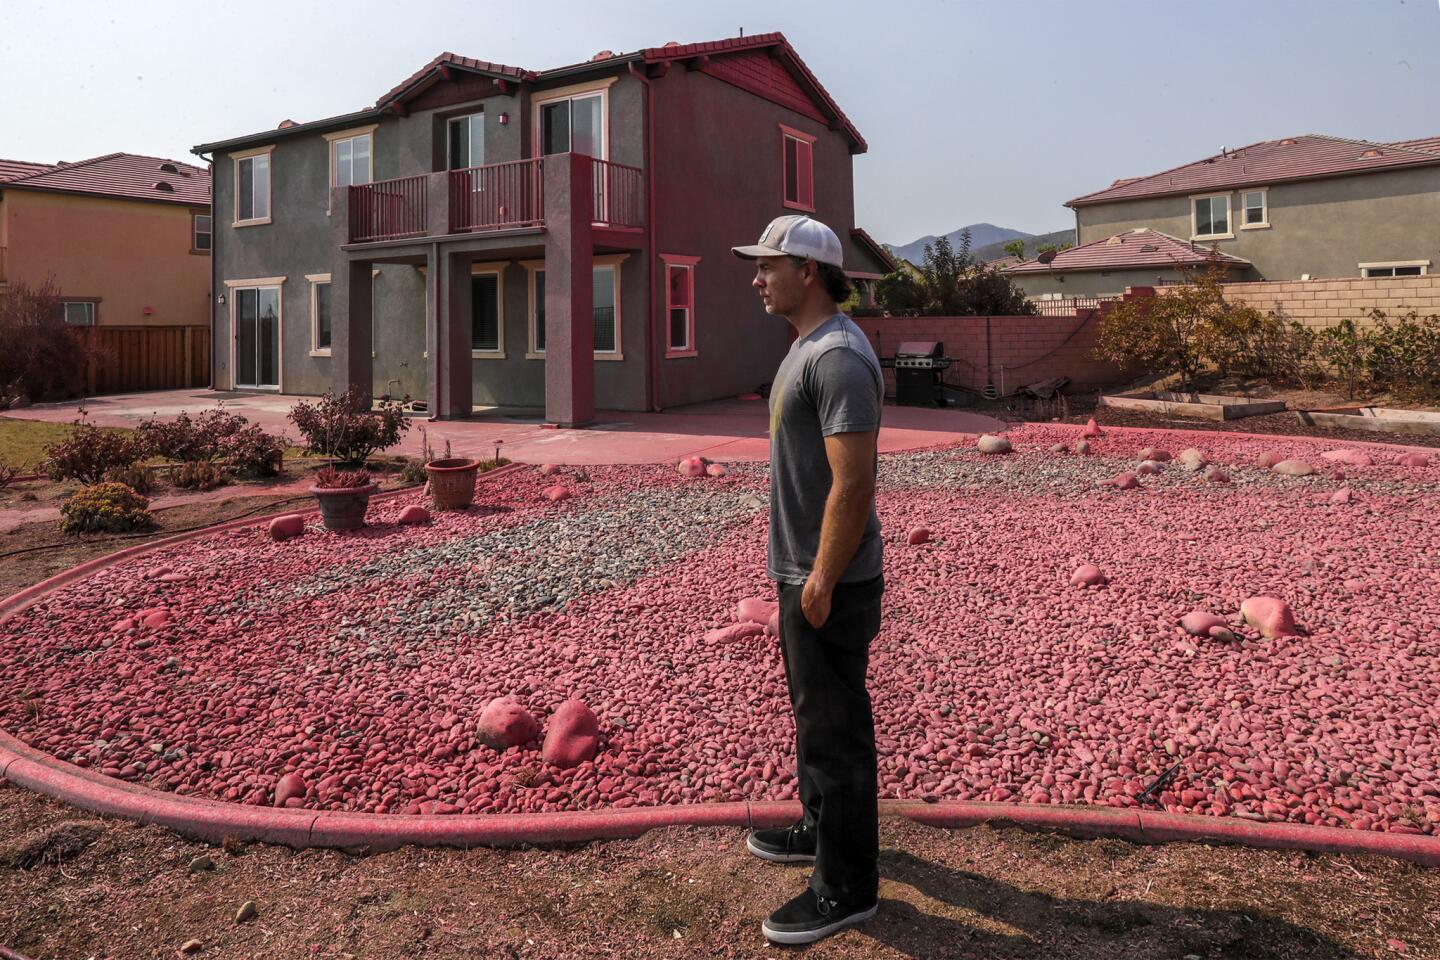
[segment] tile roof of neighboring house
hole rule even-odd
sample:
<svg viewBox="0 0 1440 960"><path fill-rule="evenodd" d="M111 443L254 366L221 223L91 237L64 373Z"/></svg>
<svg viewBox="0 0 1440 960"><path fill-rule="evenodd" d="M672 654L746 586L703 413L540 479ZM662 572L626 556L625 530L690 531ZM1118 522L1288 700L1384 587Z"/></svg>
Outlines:
<svg viewBox="0 0 1440 960"><path fill-rule="evenodd" d="M1246 186L1260 186L1276 183L1440 163L1440 148L1425 149L1420 144L1434 144L1436 139L1389 144L1319 135L1304 135L1256 143L1148 176L1120 179L1105 189L1068 200L1067 207L1164 195L1186 194Z"/></svg>
<svg viewBox="0 0 1440 960"><path fill-rule="evenodd" d="M172 160L117 152L74 163L62 164L5 182L5 189L19 188L188 205L210 205L210 174L208 169Z"/></svg>
<svg viewBox="0 0 1440 960"><path fill-rule="evenodd" d="M1059 252L1049 264L1029 260L1005 270L1008 274L1038 273L1137 268L1169 267L1201 264L1212 261L1236 267L1249 266L1249 261L1146 228L1137 229Z"/></svg>
<svg viewBox="0 0 1440 960"><path fill-rule="evenodd" d="M877 242L862 228L852 228L850 232L852 237L864 248L874 256L882 267L888 272L892 272L899 268L898 262L882 245Z"/></svg>
<svg viewBox="0 0 1440 960"><path fill-rule="evenodd" d="M1440 152L1440 136L1421 138L1412 140L1393 142L1390 146L1403 147L1436 152Z"/></svg>
<svg viewBox="0 0 1440 960"><path fill-rule="evenodd" d="M986 266L996 269L1004 269L1025 262L1022 258L1012 255L1007 255L986 262Z"/></svg>
<svg viewBox="0 0 1440 960"><path fill-rule="evenodd" d="M674 43L627 53L605 51L588 61L537 71L465 57L449 52L442 53L379 98L374 105L362 111L196 146L191 152L201 154L217 149L228 149L316 129L377 117L386 109L428 88L452 68L512 82L538 82L609 69L626 62L658 63L775 47L775 55L788 65L803 86L808 88L834 126L845 131L861 153L868 149L865 140L781 33L775 32L700 43L682 44Z"/></svg>
<svg viewBox="0 0 1440 960"><path fill-rule="evenodd" d="M15 160L0 159L0 182L6 181L52 169L58 165Z"/></svg>

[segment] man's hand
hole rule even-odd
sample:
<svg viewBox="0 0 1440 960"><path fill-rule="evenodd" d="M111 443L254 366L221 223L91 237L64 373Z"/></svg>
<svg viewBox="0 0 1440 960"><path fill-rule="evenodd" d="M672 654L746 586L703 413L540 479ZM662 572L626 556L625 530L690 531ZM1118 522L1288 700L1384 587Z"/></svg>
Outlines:
<svg viewBox="0 0 1440 960"><path fill-rule="evenodd" d="M803 587L801 600L802 610L807 621L816 629L823 627L830 614L833 588L818 581L813 572L807 579Z"/></svg>

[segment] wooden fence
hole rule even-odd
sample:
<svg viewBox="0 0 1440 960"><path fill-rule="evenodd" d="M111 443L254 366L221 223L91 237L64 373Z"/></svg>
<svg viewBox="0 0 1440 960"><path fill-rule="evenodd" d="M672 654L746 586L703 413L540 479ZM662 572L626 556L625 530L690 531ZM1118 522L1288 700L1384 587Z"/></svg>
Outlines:
<svg viewBox="0 0 1440 960"><path fill-rule="evenodd" d="M208 326L98 326L85 329L90 345L98 351L87 371L87 391L90 395L151 390L176 389L208 386L210 382L211 331Z"/></svg>

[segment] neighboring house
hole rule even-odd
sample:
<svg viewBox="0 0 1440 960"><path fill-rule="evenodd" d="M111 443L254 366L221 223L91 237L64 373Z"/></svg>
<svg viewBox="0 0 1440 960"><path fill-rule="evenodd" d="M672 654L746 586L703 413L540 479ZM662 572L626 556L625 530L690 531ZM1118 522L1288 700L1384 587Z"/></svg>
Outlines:
<svg viewBox="0 0 1440 960"><path fill-rule="evenodd" d="M589 422L595 409L648 410L745 393L769 380L789 345L788 323L765 314L751 285L753 266L730 255L731 245L753 242L769 219L788 212L809 212L837 229L851 276L871 282L889 269L883 250L853 225L852 158L867 148L861 136L780 33L619 53L604 51L585 63L536 72L444 53L360 112L196 146L195 153L214 155L217 284L214 312L216 386L308 394L358 385L377 394L424 396L435 418L468 417L475 405L543 406L548 420L566 426Z"/></svg>
<svg viewBox="0 0 1440 960"><path fill-rule="evenodd" d="M10 284L23 281L34 288L52 278L62 295L66 320L77 325L108 327L191 327L208 325L211 276L210 172L204 168L161 158L114 153L80 162L48 164L0 160L0 296Z"/></svg>
<svg viewBox="0 0 1440 960"><path fill-rule="evenodd" d="M1183 280L1181 268L1215 264L1226 270L1226 279L1238 279L1252 267L1245 259L1214 251L1198 242L1190 242L1146 228L1136 229L1010 266L1003 271L1033 299L1107 296L1124 292L1126 287L1165 285Z"/></svg>
<svg viewBox="0 0 1440 960"><path fill-rule="evenodd" d="M1069 200L1076 217L1077 248L1144 228L1248 262L1248 268L1235 270L1237 280L1284 280L1421 275L1433 271L1440 260L1440 137L1389 143L1307 135L1257 143L1148 176L1119 179L1105 189ZM1154 284L1157 275L1148 267L1134 270L1129 247L1121 243L1112 262L1091 258L1086 277L1057 270L1060 258L1041 271L1033 260L1010 271L1028 293L1051 292L1063 282L1068 293L1080 282L1088 295L1122 293L1125 285ZM1102 284L1098 271L1108 268L1111 276Z"/></svg>

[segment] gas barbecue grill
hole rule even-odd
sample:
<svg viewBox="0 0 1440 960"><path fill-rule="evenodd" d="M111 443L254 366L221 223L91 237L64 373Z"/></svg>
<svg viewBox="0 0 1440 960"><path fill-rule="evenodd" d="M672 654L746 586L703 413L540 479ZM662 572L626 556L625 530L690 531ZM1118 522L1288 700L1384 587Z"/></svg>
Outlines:
<svg viewBox="0 0 1440 960"><path fill-rule="evenodd" d="M907 341L899 344L894 357L880 359L881 367L895 369L896 401L900 405L946 406L942 377L942 372L952 364L953 359L944 356L944 344L939 341Z"/></svg>

